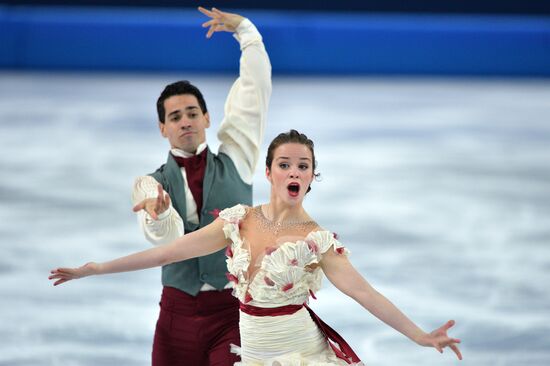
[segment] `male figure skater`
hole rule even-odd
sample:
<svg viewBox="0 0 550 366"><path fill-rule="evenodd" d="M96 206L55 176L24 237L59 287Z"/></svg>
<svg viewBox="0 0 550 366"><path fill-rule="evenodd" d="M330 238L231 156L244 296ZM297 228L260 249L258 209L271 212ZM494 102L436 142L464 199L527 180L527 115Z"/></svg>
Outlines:
<svg viewBox="0 0 550 366"><path fill-rule="evenodd" d="M250 21L236 14L198 8L201 12L211 18L202 27L209 27L207 37L218 31L233 32L241 47L240 76L234 83L225 103L225 115L218 132L220 147L217 155L209 151L204 130L210 126L210 119L204 99L200 91L186 80L167 85L157 102L160 133L169 141L171 148L166 163L151 175L136 178L133 199L140 224L147 239L155 245L165 244L180 236L207 225L215 219L219 211L239 203L251 205L253 173L258 160L271 90L271 66L260 34ZM168 265L162 268L163 291L153 345L152 366L203 365L232 365L239 358L230 352L230 344L240 345L238 325L238 302L231 294L231 286L226 277L226 267L224 250L207 256Z"/></svg>

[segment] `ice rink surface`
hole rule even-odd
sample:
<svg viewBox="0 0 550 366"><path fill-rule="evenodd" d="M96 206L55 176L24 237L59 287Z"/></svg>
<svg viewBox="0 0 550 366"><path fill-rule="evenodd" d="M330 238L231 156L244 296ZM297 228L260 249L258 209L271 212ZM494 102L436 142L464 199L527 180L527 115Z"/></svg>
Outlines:
<svg viewBox="0 0 550 366"><path fill-rule="evenodd" d="M255 204L267 201L269 191L263 163L268 142L279 133L295 127L313 139L322 180L314 184L305 204L310 214L326 228L336 232L352 252L351 260L368 281L427 331L453 318L457 323L450 334L462 339L463 362L459 363L448 349L442 356L432 349L418 347L332 287L328 282L311 306L349 341L368 366L448 365L497 366L545 366L550 364L550 80L438 78L302 78L276 77L262 155L255 176ZM88 261L101 261L149 247L139 230L129 197L134 177L154 171L165 160L169 145L158 133L155 102L165 84L187 77L203 90L213 123L208 133L211 148L217 150L216 130L223 115L223 102L233 80L228 76L182 75L11 73L0 73L0 238L0 365L18 366L55 365L95 366L148 365L161 288L160 269L83 279L55 288L47 280L49 270L57 266L76 266Z"/></svg>

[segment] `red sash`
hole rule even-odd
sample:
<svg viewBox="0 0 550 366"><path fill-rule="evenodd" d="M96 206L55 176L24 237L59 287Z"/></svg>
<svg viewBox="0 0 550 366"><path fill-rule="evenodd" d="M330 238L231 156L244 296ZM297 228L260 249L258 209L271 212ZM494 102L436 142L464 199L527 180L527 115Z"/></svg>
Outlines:
<svg viewBox="0 0 550 366"><path fill-rule="evenodd" d="M256 316L271 316L290 315L295 313L303 307L307 309L311 317L327 341L337 357L343 360L349 364L361 362L359 358L356 354L343 338L334 330L320 319L306 304L300 305L290 305L273 308L262 308L240 303L240 310L249 315Z"/></svg>
<svg viewBox="0 0 550 366"><path fill-rule="evenodd" d="M262 317L265 316L271 316L290 315L295 313L303 307L303 305L288 305L280 307L272 308L268 308L258 307L240 303L240 310L249 315Z"/></svg>

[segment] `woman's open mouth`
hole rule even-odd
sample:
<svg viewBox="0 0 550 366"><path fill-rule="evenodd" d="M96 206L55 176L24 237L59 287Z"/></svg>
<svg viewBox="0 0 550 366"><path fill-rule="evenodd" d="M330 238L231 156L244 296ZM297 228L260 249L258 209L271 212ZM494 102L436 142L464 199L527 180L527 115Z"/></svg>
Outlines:
<svg viewBox="0 0 550 366"><path fill-rule="evenodd" d="M299 195L300 189L300 185L297 183L290 183L287 187L288 192L291 197L296 197Z"/></svg>

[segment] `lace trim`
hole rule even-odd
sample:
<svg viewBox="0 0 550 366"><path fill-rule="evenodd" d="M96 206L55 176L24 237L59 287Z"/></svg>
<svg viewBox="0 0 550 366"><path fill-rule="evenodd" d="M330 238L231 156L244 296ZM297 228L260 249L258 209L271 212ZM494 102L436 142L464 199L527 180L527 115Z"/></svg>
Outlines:
<svg viewBox="0 0 550 366"><path fill-rule="evenodd" d="M219 217L223 219L227 223L238 223L238 221L242 220L246 214L247 210L246 211L246 206L239 204L237 205L223 210L219 213Z"/></svg>
<svg viewBox="0 0 550 366"><path fill-rule="evenodd" d="M335 252L341 254L348 255L352 253L336 238L336 234L332 232L328 231L314 231L309 234L306 238L306 242L311 251L317 253L319 262L323 254L325 253L332 247Z"/></svg>
<svg viewBox="0 0 550 366"><path fill-rule="evenodd" d="M305 239L282 244L277 249L263 257L259 271L252 279L248 280L246 271L250 268L250 252L244 247L239 228L240 223L250 209L242 205L238 205L224 210L219 215L225 222L223 230L227 238L231 239L232 243L227 250L227 257L228 279L234 283L234 294L241 302L254 304L256 299L261 302L270 299L281 305L303 303L312 293L316 293L321 287L322 271L316 265L322 260L322 256L332 247L335 253L346 255L350 253L337 239L335 234L329 231L314 231L309 233Z"/></svg>

